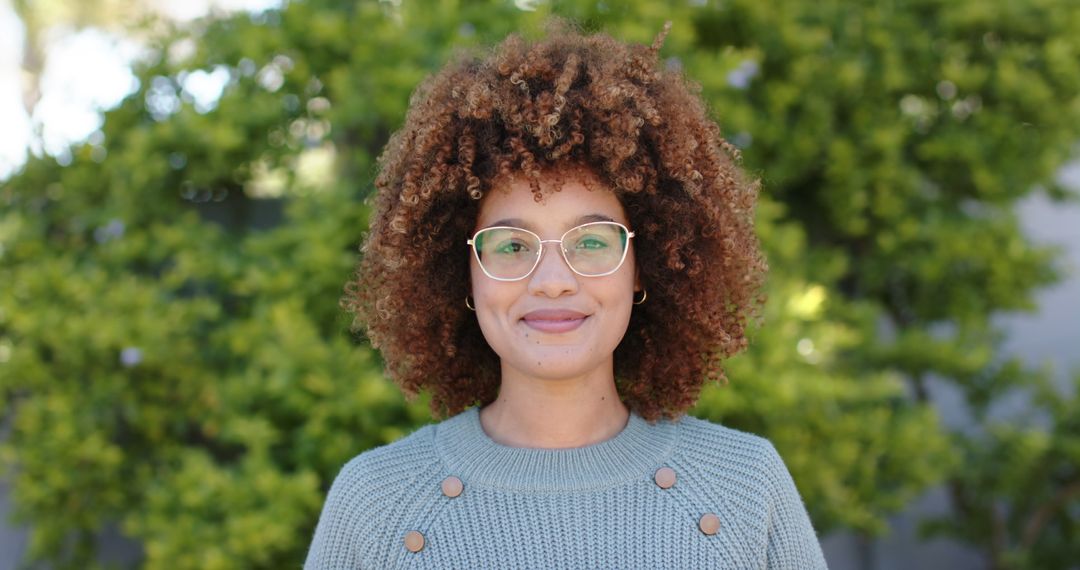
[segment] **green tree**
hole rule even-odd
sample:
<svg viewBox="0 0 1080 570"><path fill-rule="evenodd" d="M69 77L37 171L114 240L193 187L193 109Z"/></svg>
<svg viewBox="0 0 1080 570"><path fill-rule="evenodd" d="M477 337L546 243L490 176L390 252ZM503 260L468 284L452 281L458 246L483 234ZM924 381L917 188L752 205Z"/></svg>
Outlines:
<svg viewBox="0 0 1080 570"><path fill-rule="evenodd" d="M862 382L881 374L904 378L913 402L921 408L931 400L928 385L932 378L958 389L971 411L973 427L949 432L953 460L947 482L955 513L930 527L983 548L994 568L1056 568L1080 558L1080 534L1077 529L1080 470L1076 401L1052 386L1044 373L1000 357L1001 333L989 320L997 313L1033 309L1032 293L1059 277L1054 248L1034 246L1020 231L1015 207L1022 198L1041 190L1058 200L1077 198L1056 184L1055 173L1074 151L1080 124L1080 4L1062 1L1031 1L867 3L732 0L704 8L694 22L703 46L719 54L744 49L747 61L732 74L707 74L713 64L706 58L685 61L692 74L703 78L730 132L747 133L747 163L764 173L766 189L787 207L785 218L801 227L813 255L843 264L835 274L830 263L811 262L804 273L831 285L831 295L844 299L831 314L842 321L866 309L879 326L863 328L857 341L840 348L843 367ZM1019 394L1030 396L1032 419L1008 424L989 413L995 403ZM865 468L893 469L891 458L866 458ZM851 479L842 480L847 490L864 488ZM861 451L880 452L879 442ZM744 88L735 94L723 84ZM763 397L761 408L775 405Z"/></svg>
<svg viewBox="0 0 1080 570"><path fill-rule="evenodd" d="M70 164L34 157L0 192L0 413L12 428L0 451L20 518L32 525L32 555L58 567L92 568L94 533L112 521L145 545L145 568L276 568L300 565L327 486L343 462L363 449L392 440L429 419L423 399L407 404L382 377L379 356L347 332L348 318L336 306L365 226L375 156L402 119L413 87L459 47L487 45L518 29L534 35L545 15L556 12L629 41L648 42L668 19L675 27L661 55L698 82L728 137L744 149L745 164L764 180L759 227L772 266L767 313L749 352L731 361L730 385L708 387L695 413L771 438L786 458L820 532L835 528L884 533L887 517L938 480L950 481L957 515L934 526L986 549L999 567L1046 567L1076 559L1077 402L1055 396L1044 376L994 356L1000 340L989 319L996 312L1031 308L1031 292L1057 278L1053 251L1029 244L1017 226L1012 206L1039 186L1064 199L1052 178L1080 132L1080 14L1065 0L918 2L898 4L729 0L720 4L558 2L528 12L505 2L335 2L310 0L259 14L205 19L161 36L137 71L141 87L107 115L101 137L73 149ZM973 405L979 430L952 433L936 419L925 384L931 376L959 387ZM985 411L1008 392L1029 391L1052 425L994 426ZM220 99L208 109L183 88L190 78L219 70L230 77ZM996 526L974 524L988 513L1005 512ZM1019 457L1003 471L1000 457Z"/></svg>

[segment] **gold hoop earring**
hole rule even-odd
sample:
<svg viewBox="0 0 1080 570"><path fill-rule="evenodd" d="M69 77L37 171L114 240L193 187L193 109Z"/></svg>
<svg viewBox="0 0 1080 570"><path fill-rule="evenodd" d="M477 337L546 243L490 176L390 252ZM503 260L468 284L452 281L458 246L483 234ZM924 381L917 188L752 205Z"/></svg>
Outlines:
<svg viewBox="0 0 1080 570"><path fill-rule="evenodd" d="M468 309L475 312L475 307L471 304L470 303L470 296L467 295L465 298L465 304Z"/></svg>
<svg viewBox="0 0 1080 570"><path fill-rule="evenodd" d="M636 305L640 305L644 303L647 297L647 292L644 288L642 291L643 295L640 301L634 301L633 304Z"/></svg>

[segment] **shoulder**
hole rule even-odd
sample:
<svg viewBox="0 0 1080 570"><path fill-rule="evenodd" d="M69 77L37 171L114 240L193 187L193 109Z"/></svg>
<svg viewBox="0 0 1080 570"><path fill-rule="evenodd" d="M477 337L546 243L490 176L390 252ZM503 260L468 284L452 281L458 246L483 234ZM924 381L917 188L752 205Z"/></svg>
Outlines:
<svg viewBox="0 0 1080 570"><path fill-rule="evenodd" d="M353 524L372 519L371 515L385 507L389 507L409 489L418 477L439 469L440 460L435 452L433 441L435 425L425 425L399 440L361 452L345 463L335 478L326 499L325 510L336 509L348 514L348 518L358 517L362 520L349 520Z"/></svg>
<svg viewBox="0 0 1080 570"><path fill-rule="evenodd" d="M342 467L339 477L368 479L376 479L394 474L403 468L407 469L431 462L435 459L433 435L437 424L428 424L393 442L366 450L353 457Z"/></svg>
<svg viewBox="0 0 1080 570"><path fill-rule="evenodd" d="M679 441L678 446L681 450L707 454L714 457L751 463L776 460L780 457L770 441L764 437L707 420L684 414L679 421Z"/></svg>
<svg viewBox="0 0 1080 570"><path fill-rule="evenodd" d="M679 437L675 452L692 468L708 478L724 484L745 488L752 488L758 496L767 497L790 480L790 475L780 455L772 443L764 437L685 414L679 421Z"/></svg>
<svg viewBox="0 0 1080 570"><path fill-rule="evenodd" d="M680 418L680 435L676 455L692 479L689 486L708 504L717 505L722 519L755 531L766 553L767 567L781 569L827 568L811 521L793 480L782 458L772 443L763 437L690 416Z"/></svg>
<svg viewBox="0 0 1080 570"><path fill-rule="evenodd" d="M400 516L403 507L415 505L418 500L417 485L422 485L424 479L438 473L440 463L433 449L433 426L427 425L392 443L367 450L347 461L336 476L326 497L305 564L305 568L353 568L379 554L378 549L386 549L392 543L396 517Z"/></svg>
<svg viewBox="0 0 1080 570"><path fill-rule="evenodd" d="M340 470L333 485L344 487L379 485L385 480L400 480L403 473L413 473L438 461L434 448L434 436L436 424L428 424L393 442L363 451L346 462Z"/></svg>

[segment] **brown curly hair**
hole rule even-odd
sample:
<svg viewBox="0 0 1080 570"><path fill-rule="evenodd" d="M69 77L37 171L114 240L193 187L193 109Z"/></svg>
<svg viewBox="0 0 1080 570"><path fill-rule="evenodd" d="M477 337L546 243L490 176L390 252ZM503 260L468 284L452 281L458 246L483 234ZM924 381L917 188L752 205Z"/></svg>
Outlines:
<svg viewBox="0 0 1080 570"><path fill-rule="evenodd" d="M564 20L552 20L543 40L531 42L512 34L488 54L461 53L414 91L403 128L392 135L380 159L375 208L355 277L346 286L341 306L355 314L352 330L364 332L384 357L387 373L410 398L427 388L435 416L453 415L474 404L487 404L496 398L500 383L499 358L485 341L476 318L463 301L469 293L469 251L464 244L474 228L480 200L498 177L516 172L528 177L536 199L541 199L540 174L573 165L589 168L621 200L635 234L634 248L648 302L634 307L627 331L614 353L616 385L624 404L644 418L678 417L695 403L705 381L726 379L721 361L745 348L748 321L760 315L767 266L754 232L753 214L759 186L740 171L738 151L723 139L692 84L679 71L658 66L657 53L671 25L666 25L651 46L624 44L604 34L585 35Z"/></svg>

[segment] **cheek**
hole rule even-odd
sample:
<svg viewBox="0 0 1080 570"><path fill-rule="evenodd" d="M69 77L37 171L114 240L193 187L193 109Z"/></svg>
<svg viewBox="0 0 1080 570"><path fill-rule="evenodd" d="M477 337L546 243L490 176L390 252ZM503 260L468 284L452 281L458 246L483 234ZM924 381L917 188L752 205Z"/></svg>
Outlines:
<svg viewBox="0 0 1080 570"><path fill-rule="evenodd" d="M495 281L487 277L480 268L474 258L470 265L471 293L476 311L476 316L485 335L493 332L499 321L500 315L506 313L514 299L512 284Z"/></svg>
<svg viewBox="0 0 1080 570"><path fill-rule="evenodd" d="M511 337L513 333L514 323L508 321L511 308L515 298L506 283L502 283L489 279L478 269L472 274L473 284L472 293L475 310L474 314L484 339L490 348L501 358L507 357L511 350Z"/></svg>
<svg viewBox="0 0 1080 570"><path fill-rule="evenodd" d="M493 294L497 294L497 288L492 286L499 283L487 277L480 268L476 260L471 258L470 261L470 289L472 296L476 299L478 304L482 300L489 300Z"/></svg>
<svg viewBox="0 0 1080 570"><path fill-rule="evenodd" d="M620 272L617 279L606 291L606 299L609 309L612 313L611 332L620 338L625 334L633 309L635 278L632 263L628 263L625 272Z"/></svg>
<svg viewBox="0 0 1080 570"><path fill-rule="evenodd" d="M624 334L633 310L634 282L632 277L619 285L619 290L612 300L612 306L613 312L616 316L616 321Z"/></svg>

